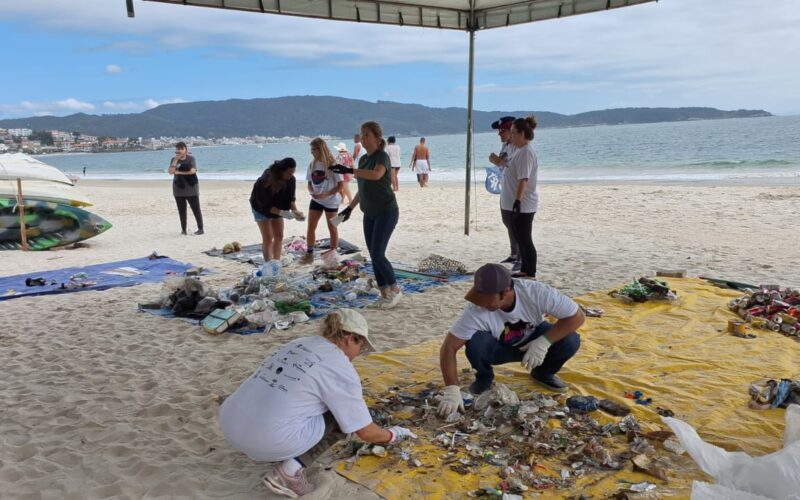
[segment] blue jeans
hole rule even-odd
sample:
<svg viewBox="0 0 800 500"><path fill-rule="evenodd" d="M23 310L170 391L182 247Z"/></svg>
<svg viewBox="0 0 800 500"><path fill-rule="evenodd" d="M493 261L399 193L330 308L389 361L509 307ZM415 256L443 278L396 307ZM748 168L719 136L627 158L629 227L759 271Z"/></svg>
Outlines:
<svg viewBox="0 0 800 500"><path fill-rule="evenodd" d="M365 214L363 218L363 229L366 242L372 263L377 283L379 288L383 288L395 285L396 280L393 268L391 264L385 255L389 240L399 220L399 209L396 208L392 210L376 216L368 216Z"/></svg>
<svg viewBox="0 0 800 500"><path fill-rule="evenodd" d="M515 346L508 346L500 344L489 331L479 331L474 334L470 340L466 342L466 356L472 366L476 371L476 381L480 384L490 384L494 378L493 366L513 362L521 362L525 353ZM564 338L552 344L548 351L542 364L532 371L546 378L557 373L561 369L565 362L575 355L580 346L580 335L576 332L572 332ZM554 326L546 321L537 326L529 340L529 342L543 335Z"/></svg>

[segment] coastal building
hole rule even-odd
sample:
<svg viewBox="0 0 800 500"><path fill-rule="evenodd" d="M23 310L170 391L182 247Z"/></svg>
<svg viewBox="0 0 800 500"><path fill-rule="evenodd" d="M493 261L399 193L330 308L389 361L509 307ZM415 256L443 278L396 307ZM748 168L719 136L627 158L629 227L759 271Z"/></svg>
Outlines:
<svg viewBox="0 0 800 500"><path fill-rule="evenodd" d="M29 137L33 132L31 129L27 128L13 128L8 130L9 135L13 136L14 137Z"/></svg>
<svg viewBox="0 0 800 500"><path fill-rule="evenodd" d="M63 142L67 141L72 142L74 138L72 134L73 133L56 130L51 130L50 133L52 135L54 142Z"/></svg>

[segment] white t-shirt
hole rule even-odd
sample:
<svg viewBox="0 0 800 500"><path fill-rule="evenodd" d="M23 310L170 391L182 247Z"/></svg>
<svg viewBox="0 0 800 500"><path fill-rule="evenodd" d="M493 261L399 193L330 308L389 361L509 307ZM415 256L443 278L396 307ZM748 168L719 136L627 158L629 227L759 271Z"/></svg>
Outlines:
<svg viewBox="0 0 800 500"><path fill-rule="evenodd" d="M537 189L538 161L533 146L529 143L528 145L515 151L509 158L503 173L501 200L501 209L511 211L515 200L520 179L528 179L526 187L521 200L521 212L526 213L538 212L538 193Z"/></svg>
<svg viewBox="0 0 800 500"><path fill-rule="evenodd" d="M389 155L391 165L389 165L393 168L401 168L401 151L399 145L395 144L388 144L385 148L385 152Z"/></svg>
<svg viewBox="0 0 800 500"><path fill-rule="evenodd" d="M503 345L518 345L526 342L537 326L545 320L543 315L548 314L560 319L570 317L577 313L579 307L573 300L551 287L537 281L513 279L516 300L514 309L509 312L500 310L492 311L469 303L449 331L458 338L467 341L477 332L488 331Z"/></svg>
<svg viewBox="0 0 800 500"><path fill-rule="evenodd" d="M247 454L251 459L261 461L281 461L301 455L310 449L322 439L325 427L323 414L330 410L343 433L351 433L363 428L373 421L363 397L360 379L352 364L340 348L320 336L295 339L264 360L252 376L245 380L236 391L226 399L219 412L220 426L225 437L231 446Z"/></svg>
<svg viewBox="0 0 800 500"><path fill-rule="evenodd" d="M312 162L308 167L306 179L311 183L312 189L315 194L319 194L333 190L339 182L343 182L343 176L332 171L324 169L324 165L320 162ZM318 199L312 199L324 207L333 209L338 208L341 202L341 196L339 192L326 198Z"/></svg>
<svg viewBox="0 0 800 500"><path fill-rule="evenodd" d="M504 160L498 167L502 172L505 168L508 160L517 151L517 147L509 141L504 143L500 151L500 155L502 158L505 153Z"/></svg>

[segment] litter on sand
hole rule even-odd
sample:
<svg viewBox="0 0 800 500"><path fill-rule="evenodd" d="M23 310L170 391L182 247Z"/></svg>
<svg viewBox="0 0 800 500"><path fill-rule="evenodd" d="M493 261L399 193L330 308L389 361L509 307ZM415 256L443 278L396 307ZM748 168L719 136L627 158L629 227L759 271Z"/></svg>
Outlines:
<svg viewBox="0 0 800 500"><path fill-rule="evenodd" d="M626 303L640 303L652 300L662 300L673 301L677 299L677 292L670 289L667 282L645 277L641 277L637 280L635 280L619 289L613 290L608 294Z"/></svg>
<svg viewBox="0 0 800 500"><path fill-rule="evenodd" d="M761 285L756 288L746 290L745 295L728 303L729 310L737 314L744 323L748 323L754 327L777 332L800 340L800 289L782 288L777 285ZM728 331L735 335L748 337L745 331L743 322L740 326L734 321L729 321Z"/></svg>

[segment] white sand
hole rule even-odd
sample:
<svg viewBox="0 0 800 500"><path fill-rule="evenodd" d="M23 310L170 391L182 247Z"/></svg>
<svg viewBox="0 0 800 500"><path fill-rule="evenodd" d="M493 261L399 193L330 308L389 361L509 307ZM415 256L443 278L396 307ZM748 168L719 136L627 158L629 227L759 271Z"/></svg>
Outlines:
<svg viewBox="0 0 800 500"><path fill-rule="evenodd" d="M137 287L0 301L0 363L4 377L0 389L0 495L4 498L98 498L105 497L266 498L269 494L259 481L265 468L228 447L217 428L215 394L230 394L274 346L317 330L316 321L277 334L210 337L194 326L137 312L136 304L158 295L159 284ZM797 227L800 187L765 187L546 185L542 187L542 209L535 219L535 240L539 254L539 279L572 294L608 288L659 268L686 268L691 275L705 274L753 282L772 282L797 285L800 267ZM109 232L86 242L87 247L38 253L1 252L3 275L34 272L145 256L153 251L218 271L206 280L223 287L250 270L250 266L207 257L201 251L236 239L245 244L259 242L259 233L251 217L248 202L250 183L201 182L201 200L206 222L206 235L181 237L168 182L83 182L79 185L96 203L95 211L115 224ZM463 236L463 190L456 186L434 186L424 190L405 183L398 194L402 215L388 252L389 258L413 264L433 251L463 261L473 267L508 255L507 235L499 221L498 199L480 190L470 236ZM366 312L378 343L386 349L442 336L462 308L467 282L406 297L398 308L388 313ZM374 498L374 494L329 472L322 472L316 498ZM342 237L364 248L359 215L340 227ZM289 221L285 234L305 235L305 224ZM301 188L299 205L306 208L309 198Z"/></svg>

